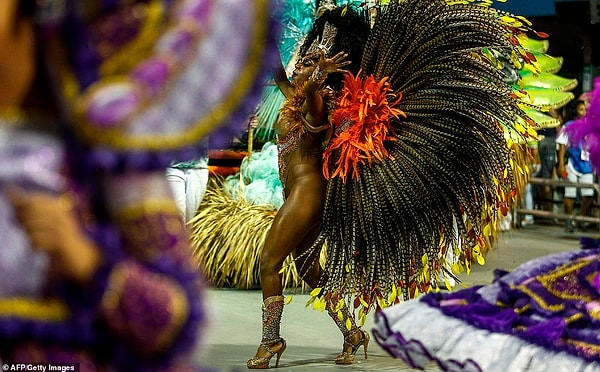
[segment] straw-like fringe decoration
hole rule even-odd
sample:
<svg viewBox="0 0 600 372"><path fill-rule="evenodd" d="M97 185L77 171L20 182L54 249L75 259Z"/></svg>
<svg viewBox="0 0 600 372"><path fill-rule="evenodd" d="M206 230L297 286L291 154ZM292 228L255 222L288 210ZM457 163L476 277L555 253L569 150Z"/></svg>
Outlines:
<svg viewBox="0 0 600 372"><path fill-rule="evenodd" d="M194 255L210 281L216 287L228 287L244 289L255 288L260 285L259 272L259 259L261 251L277 210L270 206L253 205L244 199L242 191L237 201L223 191L220 180L212 180L207 190L197 214L189 223L191 231L191 242ZM285 270L282 281L284 287L297 287L301 283L292 260L288 258L285 263Z"/></svg>

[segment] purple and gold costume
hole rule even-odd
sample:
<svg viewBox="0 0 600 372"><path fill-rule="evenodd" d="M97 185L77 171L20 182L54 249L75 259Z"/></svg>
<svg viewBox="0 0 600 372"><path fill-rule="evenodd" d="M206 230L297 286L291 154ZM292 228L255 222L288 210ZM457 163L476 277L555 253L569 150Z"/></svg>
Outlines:
<svg viewBox="0 0 600 372"><path fill-rule="evenodd" d="M201 272L191 256L189 236L163 172L171 162L200 158L203 151L198 144L211 133L213 143L222 143L234 133L257 100L266 61L274 44L268 39L275 34L270 16L274 9L269 1L156 0L140 1L76 1L36 2L43 57L64 118L59 140L50 139L2 124L2 133L23 139L20 143L0 139L2 207L10 203L4 193L10 186L33 187L64 196L73 204L82 228L101 253L101 264L86 287L65 281L46 280L47 261L32 266L32 250L23 234L16 240L21 251L12 255L0 253L0 268L8 267L18 275L0 285L0 361L16 363L79 363L80 370L163 371L188 363L187 355L197 344L204 318ZM13 231L16 226L7 207L1 211L0 232ZM31 283L19 280L29 275Z"/></svg>

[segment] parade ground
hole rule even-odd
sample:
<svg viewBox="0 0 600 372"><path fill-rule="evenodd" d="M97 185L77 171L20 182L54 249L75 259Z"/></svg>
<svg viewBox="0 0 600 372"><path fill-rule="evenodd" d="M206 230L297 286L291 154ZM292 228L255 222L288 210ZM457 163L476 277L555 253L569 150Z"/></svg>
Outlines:
<svg viewBox="0 0 600 372"><path fill-rule="evenodd" d="M280 334L287 340L287 349L281 358L278 371L321 371L336 370L359 371L413 371L401 361L391 357L372 339L369 345L367 361L364 359L363 348L359 349L355 364L347 366L336 366L332 359L342 350L342 336L327 314L304 307L310 295L306 293L294 295L291 303L285 307ZM254 355L261 336L261 290L209 289L206 294L210 315L210 322L203 332L203 342L196 354L196 362L201 365L208 371L246 371L246 360ZM485 265L475 267L469 276L460 276L463 285L468 286L491 283L494 269L511 270L523 262L541 256L558 252L579 249L578 239L583 233L565 233L562 225L552 222L544 223L540 222L501 233L500 238L494 250L489 254ZM374 317L370 316L364 328L371 331ZM427 371L440 371L433 364ZM276 356L271 359L271 367L275 364ZM586 236L594 236L592 232L586 232Z"/></svg>

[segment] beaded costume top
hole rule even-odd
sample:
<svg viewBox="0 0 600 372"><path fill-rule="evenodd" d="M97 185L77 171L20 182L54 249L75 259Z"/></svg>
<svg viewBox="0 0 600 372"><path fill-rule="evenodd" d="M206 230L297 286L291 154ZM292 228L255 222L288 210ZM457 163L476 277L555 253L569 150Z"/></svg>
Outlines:
<svg viewBox="0 0 600 372"><path fill-rule="evenodd" d="M308 130L305 125L306 120L302 111L302 105L305 99L304 86L297 88L293 96L285 102L280 111L280 116L276 125L276 129L278 133L277 146L278 144L278 159L280 179L285 189L287 177L287 171L289 167L299 163L308 164L313 164L316 168L321 168L323 147L328 133L326 129L318 133L313 133ZM334 103L332 95L325 91L324 98L329 109L331 109Z"/></svg>

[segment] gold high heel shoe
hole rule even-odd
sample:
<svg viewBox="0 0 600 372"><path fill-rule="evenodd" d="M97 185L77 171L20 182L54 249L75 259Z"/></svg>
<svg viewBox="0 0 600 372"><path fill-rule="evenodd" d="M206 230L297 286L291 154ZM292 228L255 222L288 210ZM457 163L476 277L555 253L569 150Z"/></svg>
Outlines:
<svg viewBox="0 0 600 372"><path fill-rule="evenodd" d="M352 364L355 359L355 355L358 350L360 346L363 346L365 358L366 360L368 357L368 344L370 340L370 336L368 332L358 329L356 331L349 334L344 338L343 350L334 360L336 364ZM356 344L351 344L350 339L359 331L362 335L361 340ZM351 351L345 351L350 347Z"/></svg>
<svg viewBox="0 0 600 372"><path fill-rule="evenodd" d="M247 367L250 369L268 369L269 367L270 359L277 353L277 357L275 367L277 368L279 364L280 358L286 348L286 341L282 338L270 343L261 342L259 348L261 347L270 354L268 357L262 357L256 356L252 358L247 361ZM272 347L278 344L281 343L279 350L273 350Z"/></svg>

